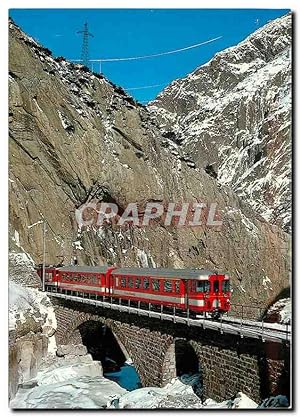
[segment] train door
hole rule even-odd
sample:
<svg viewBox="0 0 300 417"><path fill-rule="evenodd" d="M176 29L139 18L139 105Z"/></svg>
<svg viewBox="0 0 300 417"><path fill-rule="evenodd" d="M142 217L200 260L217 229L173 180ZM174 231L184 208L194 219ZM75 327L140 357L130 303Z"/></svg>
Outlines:
<svg viewBox="0 0 300 417"><path fill-rule="evenodd" d="M111 275L108 271L105 276L105 285L104 294L108 296L109 296L111 292L110 288L111 290Z"/></svg>
<svg viewBox="0 0 300 417"><path fill-rule="evenodd" d="M60 276L60 273L58 269L55 269L53 273L53 276L52 280L56 287L58 287L59 280Z"/></svg>
<svg viewBox="0 0 300 417"><path fill-rule="evenodd" d="M112 271L116 269L116 267L112 267L108 269L105 275L105 292L104 290L105 295L110 296L111 296L113 287L113 277L111 274Z"/></svg>
<svg viewBox="0 0 300 417"><path fill-rule="evenodd" d="M214 278L212 280L212 291L214 296L218 296L220 291L220 281L218 277L219 276L214 276Z"/></svg>
<svg viewBox="0 0 300 417"><path fill-rule="evenodd" d="M189 284L187 280L182 280L184 289L184 306L187 310L189 307Z"/></svg>
<svg viewBox="0 0 300 417"><path fill-rule="evenodd" d="M212 276L211 277L211 300L212 306L211 306L213 310L219 308L219 299L221 288L220 286L221 284L220 280L218 275L214 275Z"/></svg>

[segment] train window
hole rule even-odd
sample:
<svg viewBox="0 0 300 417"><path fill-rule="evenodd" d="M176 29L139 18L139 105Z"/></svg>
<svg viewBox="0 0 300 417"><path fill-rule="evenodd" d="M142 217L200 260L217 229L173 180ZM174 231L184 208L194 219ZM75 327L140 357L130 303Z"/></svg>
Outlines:
<svg viewBox="0 0 300 417"><path fill-rule="evenodd" d="M122 288L126 288L126 277L122 277L121 280L121 286Z"/></svg>
<svg viewBox="0 0 300 417"><path fill-rule="evenodd" d="M229 280L224 280L222 283L222 291L225 292L229 292L230 290L230 284Z"/></svg>
<svg viewBox="0 0 300 417"><path fill-rule="evenodd" d="M217 280L215 280L213 286L213 291L215 292L219 292L219 281Z"/></svg>
<svg viewBox="0 0 300 417"><path fill-rule="evenodd" d="M175 289L176 293L179 293L180 291L180 282L179 281L175 281Z"/></svg>
<svg viewBox="0 0 300 417"><path fill-rule="evenodd" d="M138 289L141 288L142 284L142 280L140 278L136 278L135 287L136 288Z"/></svg>
<svg viewBox="0 0 300 417"><path fill-rule="evenodd" d="M134 282L133 278L129 278L128 281L128 286L129 288L133 288L134 286Z"/></svg>
<svg viewBox="0 0 300 417"><path fill-rule="evenodd" d="M202 281L197 281L196 292L209 292L210 290L210 282L207 280L200 280Z"/></svg>
<svg viewBox="0 0 300 417"><path fill-rule="evenodd" d="M153 291L159 291L159 280L155 279L153 279L152 282L152 287Z"/></svg>
<svg viewBox="0 0 300 417"><path fill-rule="evenodd" d="M171 281L165 280L164 281L164 291L167 292L172 292L172 286Z"/></svg>
<svg viewBox="0 0 300 417"><path fill-rule="evenodd" d="M143 284L144 289L148 289L150 285L149 282L149 278L144 278L144 286Z"/></svg>

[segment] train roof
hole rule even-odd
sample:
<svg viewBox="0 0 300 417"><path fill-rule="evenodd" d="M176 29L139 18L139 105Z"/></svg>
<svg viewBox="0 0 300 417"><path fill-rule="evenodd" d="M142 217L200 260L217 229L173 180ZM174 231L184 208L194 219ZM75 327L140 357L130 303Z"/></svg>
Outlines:
<svg viewBox="0 0 300 417"><path fill-rule="evenodd" d="M146 276L153 277L165 277L171 279L183 278L184 279L208 279L209 276L217 274L217 272L207 270L199 269L192 269L184 268L186 269L156 268L145 268L129 267L127 268L118 268L114 269L111 273L113 275L117 275L138 276L142 277ZM111 266L106 265L98 266L87 266L71 265L57 268L58 270L63 272L84 273L96 273L105 274Z"/></svg>
<svg viewBox="0 0 300 417"><path fill-rule="evenodd" d="M56 268L60 271L65 272L63 271L69 272L86 273L84 272L91 273L106 273L109 266L106 265L102 266L78 266L72 265L74 266L66 266L58 268Z"/></svg>
<svg viewBox="0 0 300 417"><path fill-rule="evenodd" d="M181 278L190 279L194 279L207 278L211 275L217 274L214 272L206 270L194 269L176 269L154 268L118 268L112 271L112 275L127 275L138 276L145 277L143 276L158 277L166 277L172 279Z"/></svg>

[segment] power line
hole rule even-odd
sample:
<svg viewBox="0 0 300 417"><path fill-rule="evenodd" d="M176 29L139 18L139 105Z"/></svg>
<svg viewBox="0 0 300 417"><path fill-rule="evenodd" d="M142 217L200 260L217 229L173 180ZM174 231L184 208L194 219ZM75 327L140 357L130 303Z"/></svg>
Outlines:
<svg viewBox="0 0 300 417"><path fill-rule="evenodd" d="M135 87L128 87L130 88L123 87L124 89L128 91L135 90L146 89L158 87L164 86L167 84L156 84L154 85L143 86Z"/></svg>
<svg viewBox="0 0 300 417"><path fill-rule="evenodd" d="M89 61L94 62L107 62L126 61L137 60L150 58L159 57L165 55L173 54L199 47L206 44L214 42L222 38L222 36L220 36L203 42L178 49L159 53L149 55L137 56L133 57L115 58L110 58L92 59ZM78 59L74 60L71 61L82 61L82 59L78 60Z"/></svg>

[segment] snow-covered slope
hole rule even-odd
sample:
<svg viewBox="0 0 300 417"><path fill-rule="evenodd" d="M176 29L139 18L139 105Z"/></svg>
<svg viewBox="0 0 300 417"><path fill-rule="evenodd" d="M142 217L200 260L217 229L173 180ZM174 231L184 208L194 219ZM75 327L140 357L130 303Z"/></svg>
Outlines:
<svg viewBox="0 0 300 417"><path fill-rule="evenodd" d="M289 232L291 212L291 90L291 15L286 15L267 24L236 46L227 49L219 53L208 63L198 68L184 79L176 80L165 89L149 107L153 114L158 116L166 138L164 145L177 153L179 158L184 157L197 166L204 169L222 184L228 185L232 188L269 222L278 224Z"/></svg>

